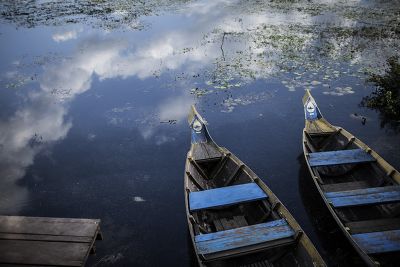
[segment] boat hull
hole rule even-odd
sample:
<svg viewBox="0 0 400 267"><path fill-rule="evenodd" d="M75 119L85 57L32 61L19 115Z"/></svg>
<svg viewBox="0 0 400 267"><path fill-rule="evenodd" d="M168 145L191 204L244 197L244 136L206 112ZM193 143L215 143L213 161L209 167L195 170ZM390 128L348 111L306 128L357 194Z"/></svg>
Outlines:
<svg viewBox="0 0 400 267"><path fill-rule="evenodd" d="M305 234L300 226L287 209L265 183L249 168L245 165L245 169L250 175L255 183L269 196L269 200L273 203L277 203L275 209L278 214L287 221L294 231L301 233L299 236L297 247L299 256L297 260L300 262L299 266L326 266L323 260L306 234ZM191 216L189 206L189 196L190 190L188 190L188 184L190 180L187 173L190 172L189 166L191 164L189 160L191 156L191 152L189 151L186 161L185 168L184 180L186 215L193 247L195 251L199 266L212 266L213 261L209 262L206 261L197 250L195 239L195 233L193 229L193 223L190 218ZM218 259L219 263L225 259L239 258L249 254L262 253L263 249L247 250L240 251L236 254L227 253L226 256ZM229 153L232 159L236 161L238 165L243 164L237 157L224 148L220 148L225 154Z"/></svg>
<svg viewBox="0 0 400 267"><path fill-rule="evenodd" d="M313 181L320 195L329 211L343 233L365 263L369 266L389 265L400 260L400 241L400 219L398 215L400 211L400 173L373 150L360 140L343 128L334 126L324 119L309 91L307 90L303 100L305 115L305 127L303 131L303 150L306 162ZM307 113L317 114L313 117Z"/></svg>

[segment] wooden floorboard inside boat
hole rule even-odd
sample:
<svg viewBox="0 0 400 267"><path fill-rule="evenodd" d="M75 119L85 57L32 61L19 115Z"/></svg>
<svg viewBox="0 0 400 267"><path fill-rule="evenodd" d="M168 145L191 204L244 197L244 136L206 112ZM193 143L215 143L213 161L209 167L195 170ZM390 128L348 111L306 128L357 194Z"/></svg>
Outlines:
<svg viewBox="0 0 400 267"><path fill-rule="evenodd" d="M400 218L385 218L387 219L382 219L368 220L352 222L346 223L345 226L349 228L351 234L363 233L372 232L388 231L389 230L400 229Z"/></svg>
<svg viewBox="0 0 400 267"><path fill-rule="evenodd" d="M321 185L322 189L326 192L335 192L348 190L352 190L366 188L370 187L370 185L365 181L356 181L352 182L337 183L331 184L325 184Z"/></svg>

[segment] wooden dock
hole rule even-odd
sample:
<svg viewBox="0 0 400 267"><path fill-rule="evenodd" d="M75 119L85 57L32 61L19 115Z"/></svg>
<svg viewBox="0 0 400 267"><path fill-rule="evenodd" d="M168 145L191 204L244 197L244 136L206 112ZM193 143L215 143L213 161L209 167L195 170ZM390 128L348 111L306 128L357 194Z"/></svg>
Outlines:
<svg viewBox="0 0 400 267"><path fill-rule="evenodd" d="M0 216L0 266L4 265L11 266L22 266L26 265L33 266L84 266L89 253L94 253L95 249L95 241L102 238L100 230L100 220L96 219L49 218L41 217Z"/></svg>

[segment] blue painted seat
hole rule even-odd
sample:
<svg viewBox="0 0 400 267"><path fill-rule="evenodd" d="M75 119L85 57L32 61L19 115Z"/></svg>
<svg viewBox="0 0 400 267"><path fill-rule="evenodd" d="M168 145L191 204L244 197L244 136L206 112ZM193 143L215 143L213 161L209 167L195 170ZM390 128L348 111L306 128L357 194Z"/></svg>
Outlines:
<svg viewBox="0 0 400 267"><path fill-rule="evenodd" d="M324 166L334 165L347 164L366 162L371 162L376 160L372 156L361 149L353 149L349 150L343 150L333 151L321 152L309 153L309 163L311 167Z"/></svg>
<svg viewBox="0 0 400 267"><path fill-rule="evenodd" d="M218 232L195 236L195 243L199 254L207 254L220 252L238 248L241 248L264 243L267 247L268 242L294 236L295 234L294 230L290 227L284 219L281 219L270 222L232 229Z"/></svg>
<svg viewBox="0 0 400 267"><path fill-rule="evenodd" d="M386 187L381 187L361 189L344 191L337 192L333 192L325 193L326 198L331 202L334 207L345 207L366 205L381 204L389 203L393 202L400 201L400 186L388 186Z"/></svg>
<svg viewBox="0 0 400 267"><path fill-rule="evenodd" d="M248 183L237 185L224 187L201 191L195 192L191 192L189 195L189 206L191 211L224 206L253 201L264 199L268 197L264 191L255 183Z"/></svg>
<svg viewBox="0 0 400 267"><path fill-rule="evenodd" d="M400 251L400 230L389 230L391 231L376 232L364 233L352 235L353 238L360 248L361 247L367 254L382 253L389 252Z"/></svg>

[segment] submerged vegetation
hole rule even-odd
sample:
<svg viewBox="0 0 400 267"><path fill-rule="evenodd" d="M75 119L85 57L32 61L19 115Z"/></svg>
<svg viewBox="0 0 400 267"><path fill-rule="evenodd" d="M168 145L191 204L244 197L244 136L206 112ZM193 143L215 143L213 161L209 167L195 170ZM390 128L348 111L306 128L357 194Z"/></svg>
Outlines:
<svg viewBox="0 0 400 267"><path fill-rule="evenodd" d="M49 25L56 26L68 24L86 23L96 27L100 27L106 29L111 29L124 27L134 29L141 29L146 26L138 19L143 16L155 15L158 11L172 8L188 1L182 0L161 0L141 1L119 0L112 1L98 0L91 1L89 0L82 0L76 1L72 0L58 1L13 1L7 0L0 3L1 17L7 21L12 22L21 27L26 27L30 28L42 25Z"/></svg>
<svg viewBox="0 0 400 267"><path fill-rule="evenodd" d="M393 57L388 60L388 67L387 72L381 75L377 74L372 74L368 81L374 84L376 87L375 91L371 93L371 95L364 97L361 103L361 105L369 108L379 110L381 113L382 121L383 125L387 123L394 124L400 125L400 65L398 57Z"/></svg>
<svg viewBox="0 0 400 267"><path fill-rule="evenodd" d="M59 28L75 24L87 26L86 30L92 27L108 33L112 30L132 31L147 30L152 31L155 16L166 13L173 13L176 17L171 20L175 29L153 35L146 41L135 40L135 47L129 46L120 47L122 42L105 37L100 38L95 42L113 43L118 49L115 53L121 55L132 56L131 62L140 61L139 67L128 65L114 73L103 75L107 77L138 75L142 78L163 76L170 79L164 83L174 87L178 81L188 83L187 93L199 98L214 98L218 92L226 93L229 99L232 92L260 79L278 79L281 85L290 91L309 89L322 90L325 95L338 96L352 94L368 79L368 75L379 75L387 59L398 55L400 48L400 7L388 1L308 1L304 0L258 1L229 0L223 1L156 0L144 1L124 0L110 1L68 0L63 2L55 1L1 1L0 6L0 19L20 27L35 27L44 25ZM84 29L76 27L68 32L63 32L53 35L54 41L60 42L85 36ZM23 87L29 79L9 80L7 87L14 88ZM226 99L222 99L219 104L223 109L226 105L233 108ZM175 18L186 20L187 24L174 24ZM138 71L125 71L130 68L135 69L140 67ZM60 92L60 88L55 88L54 92ZM254 92L248 92L248 97L252 96Z"/></svg>

